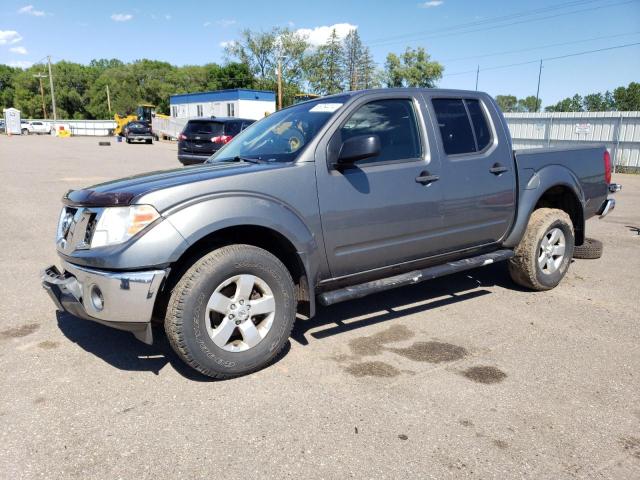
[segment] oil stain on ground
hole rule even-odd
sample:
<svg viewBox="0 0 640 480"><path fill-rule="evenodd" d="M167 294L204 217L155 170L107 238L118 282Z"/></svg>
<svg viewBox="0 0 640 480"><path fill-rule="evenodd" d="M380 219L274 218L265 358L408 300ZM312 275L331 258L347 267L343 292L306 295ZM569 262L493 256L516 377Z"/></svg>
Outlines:
<svg viewBox="0 0 640 480"><path fill-rule="evenodd" d="M620 443L624 449L626 451L635 458L640 460L640 438L630 436L626 437L620 438Z"/></svg>
<svg viewBox="0 0 640 480"><path fill-rule="evenodd" d="M56 349L59 345L59 343L54 341L47 340L39 343L38 346L39 347L46 350Z"/></svg>
<svg viewBox="0 0 640 480"><path fill-rule="evenodd" d="M345 368L345 371L356 377L364 377L368 376L379 377L393 377L398 376L401 372L396 368L384 362L376 361L370 362L363 362L351 364Z"/></svg>
<svg viewBox="0 0 640 480"><path fill-rule="evenodd" d="M476 382L486 384L491 384L498 383L504 380L508 376L502 371L496 367L488 366L473 366L462 372L465 377Z"/></svg>
<svg viewBox="0 0 640 480"><path fill-rule="evenodd" d="M510 446L509 445L506 441L497 439L494 439L492 442L494 446L495 446L500 449L506 449Z"/></svg>
<svg viewBox="0 0 640 480"><path fill-rule="evenodd" d="M426 362L433 363L450 362L461 359L468 354L465 348L451 344L431 341L432 342L417 342L406 348L387 348L387 350L416 362Z"/></svg>
<svg viewBox="0 0 640 480"><path fill-rule="evenodd" d="M354 354L362 356L372 356L382 354L385 344L407 340L413 337L414 333L409 330L405 325L395 325L383 331L370 336L356 338L349 343L351 349Z"/></svg>
<svg viewBox="0 0 640 480"><path fill-rule="evenodd" d="M20 326L7 329L0 332L0 335L5 338L19 338L27 336L33 333L39 329L40 325L36 323L31 323Z"/></svg>

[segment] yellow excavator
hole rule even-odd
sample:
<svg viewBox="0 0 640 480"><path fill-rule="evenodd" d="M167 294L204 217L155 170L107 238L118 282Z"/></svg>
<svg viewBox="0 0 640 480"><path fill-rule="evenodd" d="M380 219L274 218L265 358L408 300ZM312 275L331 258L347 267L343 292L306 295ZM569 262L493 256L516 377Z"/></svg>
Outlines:
<svg viewBox="0 0 640 480"><path fill-rule="evenodd" d="M151 123L153 117L166 118L170 118L166 115L160 114L155 111L156 106L149 104L139 104L136 109L136 113L124 116L120 116L117 112L114 116L114 119L117 125L115 131L115 135L121 135L123 129L129 122L136 121L146 121Z"/></svg>

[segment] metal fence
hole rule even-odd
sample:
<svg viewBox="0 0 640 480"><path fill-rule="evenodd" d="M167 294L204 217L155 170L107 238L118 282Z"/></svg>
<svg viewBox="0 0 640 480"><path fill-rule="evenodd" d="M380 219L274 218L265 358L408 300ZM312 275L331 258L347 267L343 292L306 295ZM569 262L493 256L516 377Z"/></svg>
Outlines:
<svg viewBox="0 0 640 480"><path fill-rule="evenodd" d="M508 123L515 149L521 149L560 146L579 143L604 143L611 154L616 171L635 173L640 173L640 112L564 112L560 113L506 113L505 117Z"/></svg>
<svg viewBox="0 0 640 480"><path fill-rule="evenodd" d="M73 136L108 136L113 135L117 125L114 120L67 120L63 119L54 121L50 119L22 119L22 121L38 121L50 126L53 130L54 125L59 126L64 126L64 128L70 130Z"/></svg>
<svg viewBox="0 0 640 480"><path fill-rule="evenodd" d="M179 134L183 129L189 119L187 118L176 118L172 117L166 118L156 117L152 117L152 130L158 137L172 140L176 140Z"/></svg>

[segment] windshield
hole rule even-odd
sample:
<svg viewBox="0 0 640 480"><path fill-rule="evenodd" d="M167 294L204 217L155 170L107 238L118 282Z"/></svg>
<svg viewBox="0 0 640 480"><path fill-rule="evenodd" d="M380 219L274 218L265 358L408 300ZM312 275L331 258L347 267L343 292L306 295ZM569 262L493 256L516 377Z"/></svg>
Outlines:
<svg viewBox="0 0 640 480"><path fill-rule="evenodd" d="M248 159L269 162L290 162L295 160L305 147L315 136L328 120L347 100L348 96L339 96L299 104L274 113L255 123L249 127L210 158L208 162L226 161Z"/></svg>

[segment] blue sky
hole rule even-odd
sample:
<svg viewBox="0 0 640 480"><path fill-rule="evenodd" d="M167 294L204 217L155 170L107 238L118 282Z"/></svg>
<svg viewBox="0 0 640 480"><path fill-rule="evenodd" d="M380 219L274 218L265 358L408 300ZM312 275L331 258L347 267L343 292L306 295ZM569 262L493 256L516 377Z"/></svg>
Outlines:
<svg viewBox="0 0 640 480"><path fill-rule="evenodd" d="M369 44L376 60L382 65L387 52L400 52L407 46L424 46L434 59L445 65L445 75L438 86L471 89L475 88L475 68L480 65L479 88L493 95L511 93L518 96L535 95L538 72L537 59L640 42L640 0L599 0L481 1L439 0L423 1L329 0L310 2L286 0L221 2L117 0L106 2L72 1L25 1L3 0L0 6L0 63L29 65L50 54L54 61L62 59L85 63L94 58L119 58L126 61L142 58L160 59L179 65L224 61L223 44L236 38L240 29L269 29L274 26L287 26L295 30L303 28L313 41L321 41L334 24L343 32L356 25L364 41ZM541 95L545 106L577 92L582 94L610 89L640 80L640 44L630 47L545 62L542 74ZM535 63L505 68L482 70L527 61ZM456 30L450 28L471 22L475 25ZM496 23L494 17L507 17ZM539 13L522 15L533 10Z"/></svg>

